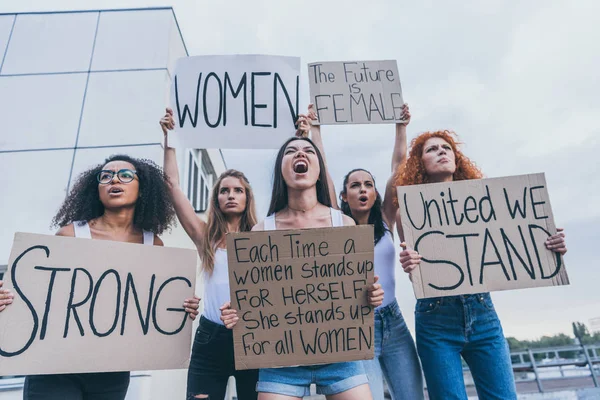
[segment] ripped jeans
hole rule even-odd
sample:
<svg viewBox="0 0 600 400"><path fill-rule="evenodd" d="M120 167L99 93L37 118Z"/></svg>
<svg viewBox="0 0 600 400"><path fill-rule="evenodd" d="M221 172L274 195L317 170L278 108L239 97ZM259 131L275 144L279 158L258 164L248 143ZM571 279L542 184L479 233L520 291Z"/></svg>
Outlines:
<svg viewBox="0 0 600 400"><path fill-rule="evenodd" d="M213 322L201 316L199 325L195 334L187 380L187 399L202 398L212 400L223 400L225 396L229 377L234 375L236 382L237 400L257 400L256 384L258 379L258 370L244 370L236 371L234 367L234 351L232 331L221 325ZM201 397L203 395L209 397Z"/></svg>

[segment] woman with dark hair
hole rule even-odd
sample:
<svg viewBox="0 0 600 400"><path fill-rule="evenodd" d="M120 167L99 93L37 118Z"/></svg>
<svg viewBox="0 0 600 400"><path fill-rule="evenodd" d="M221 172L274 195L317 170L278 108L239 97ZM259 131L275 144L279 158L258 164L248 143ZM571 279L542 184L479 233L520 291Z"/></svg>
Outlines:
<svg viewBox="0 0 600 400"><path fill-rule="evenodd" d="M508 345L489 293L421 299L417 301L415 313L417 347L427 384L428 395L431 400L467 399L463 376L462 357L469 366L479 398L508 400L517 398ZM413 140L407 162L400 169L396 179L396 186L446 182L482 178L483 174L475 164L459 150L456 135L451 131L424 132ZM403 250L400 254L400 261L405 272L409 273L419 266L421 259L419 254L402 243ZM563 230L558 228L558 233L549 237L545 243L549 250L562 254L567 252ZM399 235L403 239L402 226L398 215L397 227Z"/></svg>
<svg viewBox="0 0 600 400"><path fill-rule="evenodd" d="M232 332L224 327L220 318L222 305L229 301L230 294L226 242L226 233L250 231L256 222L253 190L243 172L228 170L222 173L213 186L207 213L208 217L206 222L199 218L179 185L179 176L175 149L168 147L167 132L175 127L172 110L168 107L166 113L160 122L164 135L164 164L168 182L169 191L179 220L197 248L202 264L202 275L204 283L204 307L194 340L187 380L187 394L189 398L224 399L229 377L235 376L238 400L254 400L258 397L255 388L258 377L258 370L235 370Z"/></svg>
<svg viewBox="0 0 600 400"><path fill-rule="evenodd" d="M53 220L53 225L61 227L55 235L62 236L115 241L162 246L163 242L157 235L161 234L175 222L175 214L169 196L165 176L158 166L149 160L138 159L123 155L115 155L80 175L71 191ZM59 374L29 376L25 378L23 397L28 400L124 399L129 385L130 372L104 372L94 373ZM184 307L192 320L196 318L199 298L194 298L184 300Z"/></svg>
<svg viewBox="0 0 600 400"><path fill-rule="evenodd" d="M313 142L307 138L292 137L286 141L280 149L275 162L273 191L267 218L252 229L257 231L351 226L355 225L354 221L337 210L332 208L326 167L320 152ZM343 400L365 400L372 399L362 362L342 362L333 364L278 368L260 369L258 386L259 400L276 400L299 399L310 394L310 383L316 383L318 393L326 395L328 399ZM374 283L368 287L369 303L376 308L383 300L383 291L378 283ZM222 312L222 318L227 328L233 328L238 320L237 312L228 303Z"/></svg>
<svg viewBox="0 0 600 400"><path fill-rule="evenodd" d="M395 296L396 255L392 232L395 222L395 216L398 208L395 199L394 173L406 158L406 129L411 117L407 104L403 111L403 122L396 124L396 135L392 156L391 169L392 173L386 184L385 194L383 200L376 188L375 180L371 173L364 169L352 169L344 178L340 199L342 212L353 219L357 225L370 223L374 228L375 254L374 258L375 272L386 294L383 304L376 308L374 317L375 339L375 359L363 361L374 400L384 400L384 378L393 399L423 399L423 390L422 373L413 338L406 325ZM324 153L319 125L312 126L311 121L316 120L316 116L310 104L308 115L301 117L300 130L311 131L312 136L320 150Z"/></svg>

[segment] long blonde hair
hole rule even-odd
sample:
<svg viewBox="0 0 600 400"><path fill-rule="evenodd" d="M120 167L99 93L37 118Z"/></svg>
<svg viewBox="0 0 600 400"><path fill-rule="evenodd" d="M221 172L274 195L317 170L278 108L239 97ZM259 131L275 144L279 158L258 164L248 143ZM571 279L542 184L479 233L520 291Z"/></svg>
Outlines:
<svg viewBox="0 0 600 400"><path fill-rule="evenodd" d="M225 237L228 232L226 218L219 206L218 199L221 183L226 177L233 177L239 179L244 188L246 196L246 206L242 214L240 222L239 231L242 232L250 231L257 222L256 215L254 197L252 189L246 176L240 171L229 169L222 173L217 180L213 187L210 202L208 208L208 217L206 230L202 240L203 244L201 252L202 268L211 275L214 269L215 253L218 245Z"/></svg>

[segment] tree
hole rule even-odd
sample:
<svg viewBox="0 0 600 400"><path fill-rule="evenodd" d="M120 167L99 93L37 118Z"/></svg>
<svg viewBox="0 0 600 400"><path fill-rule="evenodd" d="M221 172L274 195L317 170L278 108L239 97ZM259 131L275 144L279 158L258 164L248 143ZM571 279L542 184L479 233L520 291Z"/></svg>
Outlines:
<svg viewBox="0 0 600 400"><path fill-rule="evenodd" d="M589 332L585 324L584 324L580 322L573 322L572 324L574 336L578 339L579 343L579 344L583 344L585 339L590 336Z"/></svg>

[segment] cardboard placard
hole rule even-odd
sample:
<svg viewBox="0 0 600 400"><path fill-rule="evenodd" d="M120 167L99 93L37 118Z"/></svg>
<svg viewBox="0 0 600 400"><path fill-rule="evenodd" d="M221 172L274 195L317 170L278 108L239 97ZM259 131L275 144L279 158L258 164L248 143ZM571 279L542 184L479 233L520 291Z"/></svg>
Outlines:
<svg viewBox="0 0 600 400"><path fill-rule="evenodd" d="M374 358L373 308L368 305L367 288L374 280L373 256L374 246L372 225L352 227L248 232L227 235L231 304L240 318L234 330L235 369L267 368L300 365L311 365Z"/></svg>
<svg viewBox="0 0 600 400"><path fill-rule="evenodd" d="M545 248L545 240L556 231L544 173L478 180L472 180L397 187L404 236L406 244L420 253L423 258L419 266L411 274L414 291L417 298L425 298L535 287L567 285L569 281L562 256Z"/></svg>
<svg viewBox="0 0 600 400"><path fill-rule="evenodd" d="M0 375L20 375L141 370L186 368L189 362L192 333L192 322L182 308L183 301L194 294L196 270L196 251L109 241L22 233L16 233L4 283L15 295L14 302L0 313Z"/></svg>
<svg viewBox="0 0 600 400"><path fill-rule="evenodd" d="M357 61L312 63L308 65L310 91L311 101L314 105L320 124L367 124L396 123L402 120L402 109L404 104L396 60L384 60L382 61Z"/></svg>
<svg viewBox="0 0 600 400"><path fill-rule="evenodd" d="M276 149L295 131L294 124L298 115L300 58L258 55L233 55L231 56L205 56L185 57L178 60L171 88L171 103L174 114L175 132L169 136L175 147L198 148L253 149Z"/></svg>

